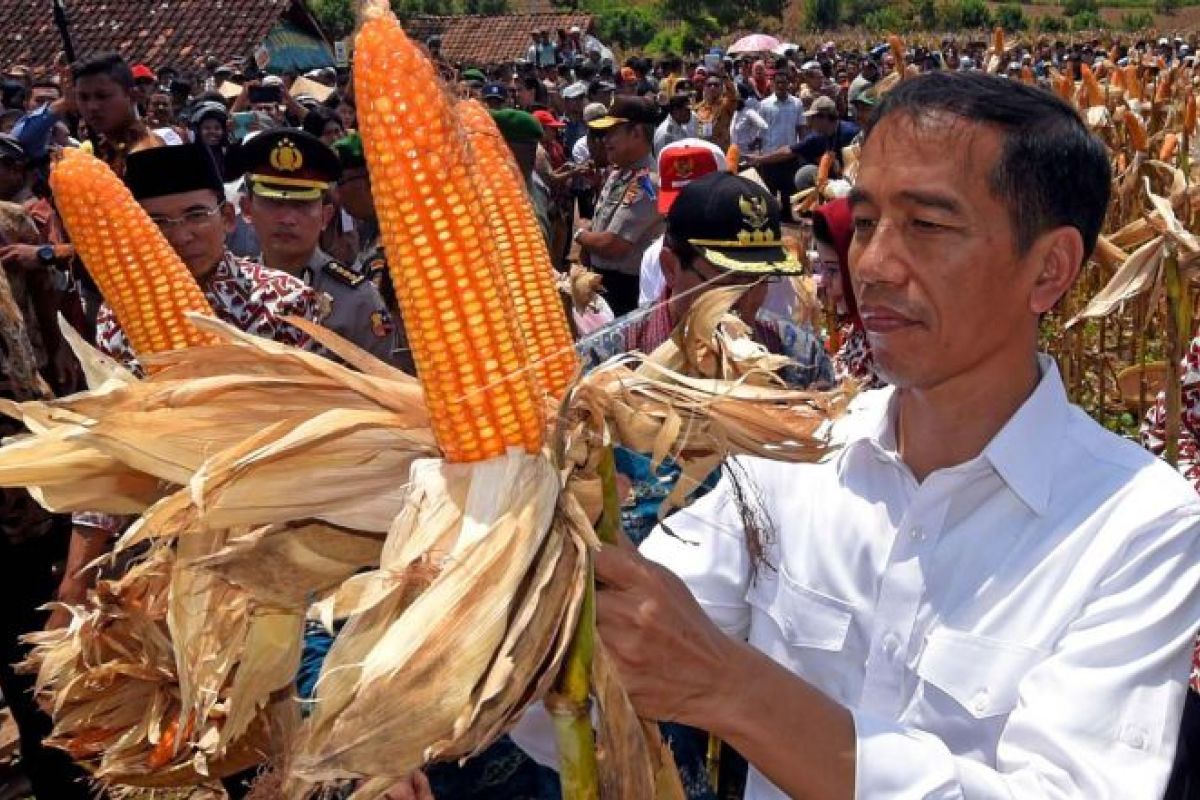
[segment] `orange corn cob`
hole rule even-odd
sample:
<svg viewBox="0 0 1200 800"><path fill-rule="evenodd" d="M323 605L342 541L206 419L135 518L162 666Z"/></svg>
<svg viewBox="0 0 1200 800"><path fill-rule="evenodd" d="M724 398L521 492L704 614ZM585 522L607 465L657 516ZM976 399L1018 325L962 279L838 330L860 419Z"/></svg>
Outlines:
<svg viewBox="0 0 1200 800"><path fill-rule="evenodd" d="M1155 94L1155 102L1160 104L1165 102L1169 99L1175 75L1175 70L1171 69L1166 72L1157 84Z"/></svg>
<svg viewBox="0 0 1200 800"><path fill-rule="evenodd" d="M735 143L731 143L726 153L727 167L728 171L733 174L737 174L740 161L740 147Z"/></svg>
<svg viewBox="0 0 1200 800"><path fill-rule="evenodd" d="M1185 110L1183 124L1183 133L1185 137L1190 137L1195 128L1197 120L1197 105L1195 96L1189 89L1185 106Z"/></svg>
<svg viewBox="0 0 1200 800"><path fill-rule="evenodd" d="M816 186L821 189L827 184L834 162L834 155L832 151L828 151L822 155L818 165L818 170L816 178Z"/></svg>
<svg viewBox="0 0 1200 800"><path fill-rule="evenodd" d="M1138 73L1138 67L1133 64L1129 64L1124 68L1125 80L1124 82L1129 96L1135 99L1139 100L1143 99L1144 89Z"/></svg>
<svg viewBox="0 0 1200 800"><path fill-rule="evenodd" d="M1085 88L1087 108L1106 105L1106 100L1105 95L1094 73L1088 64L1081 64L1081 69L1082 81Z"/></svg>
<svg viewBox="0 0 1200 800"><path fill-rule="evenodd" d="M1158 160L1165 162L1170 162L1174 157L1178 144L1178 136L1174 133L1167 133L1165 136L1159 151Z"/></svg>
<svg viewBox="0 0 1200 800"><path fill-rule="evenodd" d="M1125 75L1124 71L1120 69L1117 69L1113 71L1110 84L1113 89L1124 90L1125 86Z"/></svg>
<svg viewBox="0 0 1200 800"><path fill-rule="evenodd" d="M906 61L905 54L905 45L900 36L893 34L888 37L888 42L894 59L896 63L894 68L903 75L904 74Z"/></svg>
<svg viewBox="0 0 1200 800"><path fill-rule="evenodd" d="M183 314L190 311L210 315L214 312L194 278L158 228L133 197L127 187L104 162L78 149L67 149L52 170L50 182L63 222L82 260L129 339L130 344L136 354L151 354L218 342L214 336L203 333L189 323Z"/></svg>
<svg viewBox="0 0 1200 800"><path fill-rule="evenodd" d="M1063 74L1058 77L1054 84L1056 92L1068 103L1074 103L1075 86L1069 75Z"/></svg>
<svg viewBox="0 0 1200 800"><path fill-rule="evenodd" d="M448 462L470 462L500 456L512 445L533 452L540 450L544 434L544 419L512 302L499 271L496 246L468 168L469 145L433 67L403 31L385 0L369 0L363 13L365 21L356 40L355 96L381 230L391 271L417 367L423 383L433 431Z"/></svg>
<svg viewBox="0 0 1200 800"><path fill-rule="evenodd" d="M1135 152L1145 152L1148 148L1148 140L1146 130L1143 124L1136 114L1129 112L1124 115L1124 122L1131 146Z"/></svg>
<svg viewBox="0 0 1200 800"><path fill-rule="evenodd" d="M1002 56L1005 51L1005 38L1002 26L995 26L993 32L992 53L997 56Z"/></svg>
<svg viewBox="0 0 1200 800"><path fill-rule="evenodd" d="M471 173L498 250L500 270L506 281L539 386L553 397L562 398L578 367L578 360L556 280L557 275L513 155L488 111L478 101L470 100L456 105L460 121L467 132L473 154Z"/></svg>
<svg viewBox="0 0 1200 800"><path fill-rule="evenodd" d="M1027 66L1023 65L1021 68L1020 78L1021 82L1027 85L1034 86L1036 85L1036 79L1031 69Z"/></svg>

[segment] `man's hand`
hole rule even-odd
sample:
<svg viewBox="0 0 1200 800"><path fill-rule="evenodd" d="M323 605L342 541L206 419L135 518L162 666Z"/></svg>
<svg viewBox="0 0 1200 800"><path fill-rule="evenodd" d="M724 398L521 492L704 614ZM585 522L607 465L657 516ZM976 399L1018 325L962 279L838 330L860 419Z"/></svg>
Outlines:
<svg viewBox="0 0 1200 800"><path fill-rule="evenodd" d="M418 770L389 788L382 796L382 800L434 800L434 796L428 780L422 772Z"/></svg>
<svg viewBox="0 0 1200 800"><path fill-rule="evenodd" d="M10 244L0 247L0 264L7 268L25 271L33 271L44 267L38 257L39 245L27 244Z"/></svg>
<svg viewBox="0 0 1200 800"><path fill-rule="evenodd" d="M711 622L686 587L675 575L631 550L606 545L596 556L595 567L598 582L597 619L601 638L616 663L622 683L640 716L704 727L712 717L713 706L720 703L723 680L738 645Z"/></svg>
<svg viewBox="0 0 1200 800"><path fill-rule="evenodd" d="M757 153L751 153L743 156L742 161L751 168L756 168L762 165L763 161L762 155Z"/></svg>

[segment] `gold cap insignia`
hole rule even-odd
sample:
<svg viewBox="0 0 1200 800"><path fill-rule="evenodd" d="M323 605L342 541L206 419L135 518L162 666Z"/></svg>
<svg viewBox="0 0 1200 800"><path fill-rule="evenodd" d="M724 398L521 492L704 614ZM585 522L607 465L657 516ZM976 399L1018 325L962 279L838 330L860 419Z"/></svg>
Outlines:
<svg viewBox="0 0 1200 800"><path fill-rule="evenodd" d="M269 161L272 167L281 172L294 172L302 168L304 162L302 153L289 138L282 138L275 146L270 154Z"/></svg>
<svg viewBox="0 0 1200 800"><path fill-rule="evenodd" d="M738 234L738 242L745 244L772 244L778 241L774 233L767 229L769 222L769 207L766 198L760 197L747 197L743 195L739 200L739 208L743 216L743 225L750 230L743 229Z"/></svg>

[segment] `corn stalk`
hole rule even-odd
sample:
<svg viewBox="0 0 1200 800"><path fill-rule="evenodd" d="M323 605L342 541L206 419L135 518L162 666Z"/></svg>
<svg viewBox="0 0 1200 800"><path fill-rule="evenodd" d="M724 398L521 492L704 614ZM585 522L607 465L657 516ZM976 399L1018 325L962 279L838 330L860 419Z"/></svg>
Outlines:
<svg viewBox="0 0 1200 800"><path fill-rule="evenodd" d="M599 800L599 778L594 737L590 715L590 679L596 636L594 571L589 563L584 598L576 630L555 690L546 700L546 706L553 719L559 748L561 789L564 800ZM616 545L620 534L620 503L618 497L614 454L611 443L601 449L598 467L602 490L603 508L597 531L598 538L606 545Z"/></svg>
<svg viewBox="0 0 1200 800"><path fill-rule="evenodd" d="M1191 303L1179 265L1178 251L1174 244L1168 242L1163 264L1165 293L1167 302L1166 327L1166 351L1168 365L1166 383L1165 459L1173 466L1178 462L1181 419L1181 380L1179 369L1191 327Z"/></svg>

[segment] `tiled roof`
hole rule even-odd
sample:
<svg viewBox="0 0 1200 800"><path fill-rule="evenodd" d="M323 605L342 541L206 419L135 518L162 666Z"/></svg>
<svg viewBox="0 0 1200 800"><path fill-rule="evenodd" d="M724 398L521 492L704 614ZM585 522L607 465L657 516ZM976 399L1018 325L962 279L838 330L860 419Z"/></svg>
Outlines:
<svg viewBox="0 0 1200 800"><path fill-rule="evenodd" d="M592 24L592 16L584 14L539 13L535 14L514 14L502 16L420 16L412 18L404 24L408 34L417 41L423 41L434 34L442 37L441 52L448 61L483 66L511 62L524 57L531 42L530 34L534 29L547 28L553 31L559 28L568 29L577 25L586 32Z"/></svg>
<svg viewBox="0 0 1200 800"><path fill-rule="evenodd" d="M302 7L292 8L300 0L66 0L74 49L79 57L106 51L116 51L132 63L144 62L156 68L168 65L184 69L197 66L210 54L223 62L250 54L280 19L291 12L307 17ZM60 36L53 22L51 0L0 0L0 19L5 20L0 37L0 65L23 64L39 72L49 68L56 53L62 49Z"/></svg>

